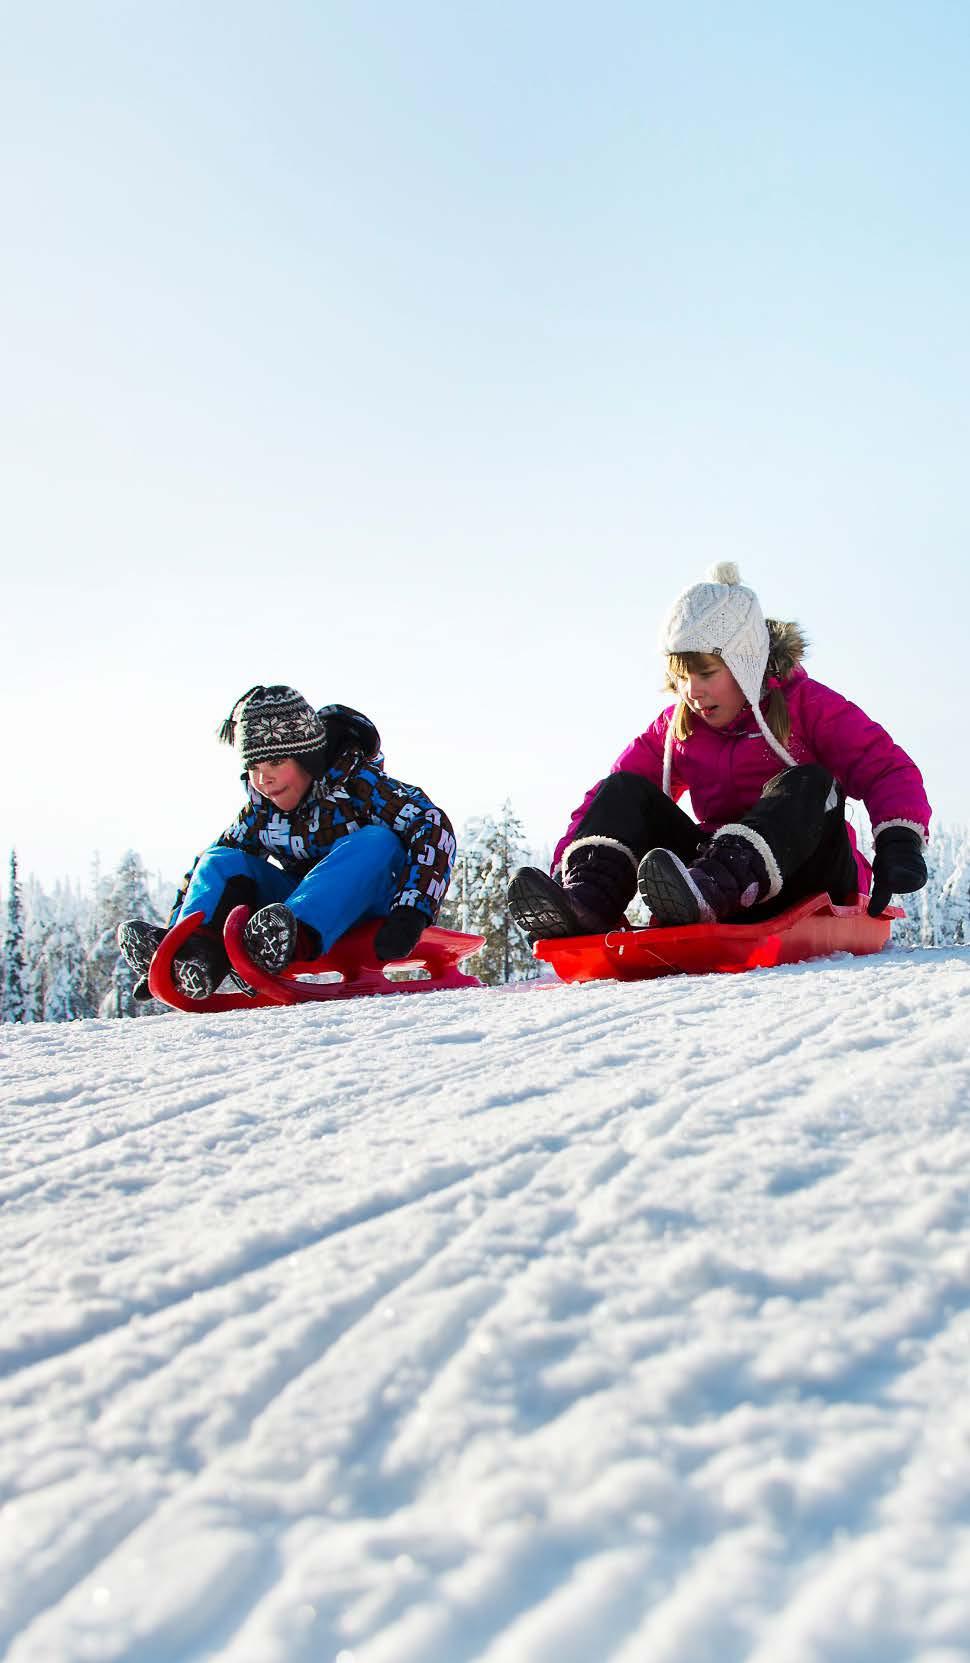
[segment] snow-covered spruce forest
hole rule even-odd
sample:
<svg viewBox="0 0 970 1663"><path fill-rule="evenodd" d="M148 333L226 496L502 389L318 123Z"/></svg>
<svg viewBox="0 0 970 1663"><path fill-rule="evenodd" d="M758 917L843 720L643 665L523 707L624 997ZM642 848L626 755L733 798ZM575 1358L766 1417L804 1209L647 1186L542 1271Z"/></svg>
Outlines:
<svg viewBox="0 0 970 1663"><path fill-rule="evenodd" d="M132 916L165 923L176 893L176 882L147 872L139 854L128 850L113 872L103 873L96 862L86 886L63 879L47 890L33 876L21 877L15 850L11 853L3 905L2 1014L4 1021L61 1022L88 1017L117 1018L159 1014L159 1005L132 1001L133 975L116 950L117 923ZM527 943L506 917L505 895L510 872L529 859L546 864L548 851L530 851L522 825L508 802L497 814L468 822L464 828L451 886L439 920L443 925L484 935L485 945L475 959L474 971L488 985L529 978L538 972ZM943 947L970 943L970 827L935 825L927 856L929 881L923 892L903 899L907 917L894 925L894 943L901 946ZM856 827L862 847L868 848L867 827Z"/></svg>

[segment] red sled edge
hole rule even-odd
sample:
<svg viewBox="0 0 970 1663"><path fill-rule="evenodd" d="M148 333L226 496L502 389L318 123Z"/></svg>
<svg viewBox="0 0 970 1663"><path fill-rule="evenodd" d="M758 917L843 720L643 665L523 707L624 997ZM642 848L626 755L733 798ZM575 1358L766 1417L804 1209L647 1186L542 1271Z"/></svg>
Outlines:
<svg viewBox="0 0 970 1663"><path fill-rule="evenodd" d="M534 957L551 965L562 981L577 982L599 979L638 980L674 974L740 973L755 968L799 962L837 952L865 955L879 952L888 941L892 920L906 915L900 907L890 907L877 917L868 917L866 896L840 906L823 893L808 899L764 922L743 924L729 923L665 927L652 925L638 930L614 931L604 935L539 940L533 946Z"/></svg>
<svg viewBox="0 0 970 1663"><path fill-rule="evenodd" d="M312 961L293 961L280 977L269 975L249 959L243 944L243 931L250 912L242 905L229 914L224 931L226 949L234 969L263 997L264 1002L288 1005L305 1002L319 1002L370 995L422 993L483 985L479 979L460 970L460 962L483 946L485 937L428 926L410 955L385 966L373 954L373 939L380 920L357 925L340 939L327 953ZM391 981L384 970L404 965L422 966L429 971L429 980ZM295 977L336 971L345 979L339 983L324 984L298 981Z"/></svg>
<svg viewBox="0 0 970 1663"><path fill-rule="evenodd" d="M176 988L172 978L172 967L175 954L192 933L205 920L201 910L179 919L164 937L153 957L148 974L149 990L156 999L178 1010L192 1014L256 1008L274 1003L270 998L247 995L239 991L232 993L214 993L207 998L199 1000L189 999Z"/></svg>

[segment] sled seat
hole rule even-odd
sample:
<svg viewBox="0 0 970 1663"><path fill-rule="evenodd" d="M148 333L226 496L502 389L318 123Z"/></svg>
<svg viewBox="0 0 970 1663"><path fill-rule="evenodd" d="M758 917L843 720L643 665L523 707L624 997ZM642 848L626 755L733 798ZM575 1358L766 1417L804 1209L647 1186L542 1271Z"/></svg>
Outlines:
<svg viewBox="0 0 970 1663"><path fill-rule="evenodd" d="M827 894L819 894L795 905L769 920L755 923L701 923L685 926L656 925L598 935L539 940L533 946L534 957L550 964L563 981L574 982L604 979L631 981L675 974L739 973L756 968L798 962L838 952L866 955L879 952L887 943L893 918L906 916L901 908L891 906L875 918L866 913L867 897L857 896L848 904L835 904Z"/></svg>
<svg viewBox="0 0 970 1663"><path fill-rule="evenodd" d="M250 911L243 905L234 909L225 923L224 940L231 965L254 992L216 992L204 1000L187 999L175 986L171 975L174 955L203 920L201 911L178 920L160 944L152 960L148 980L152 995L177 1009L192 1014L341 999L378 994L424 993L453 988L482 986L479 979L462 971L459 964L485 944L483 936L430 927L425 929L410 956L384 966L374 956L373 939L380 920L357 925L316 961L293 961L281 976L271 976L250 961L241 940ZM427 969L428 975L425 979L391 980L385 972L405 966ZM297 980L298 977L335 973L341 980L326 983Z"/></svg>

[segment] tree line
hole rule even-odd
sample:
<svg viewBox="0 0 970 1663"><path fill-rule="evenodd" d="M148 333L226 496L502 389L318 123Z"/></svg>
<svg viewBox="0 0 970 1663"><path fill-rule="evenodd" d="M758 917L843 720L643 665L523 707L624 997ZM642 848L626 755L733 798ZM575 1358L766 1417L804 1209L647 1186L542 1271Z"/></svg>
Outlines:
<svg viewBox="0 0 970 1663"><path fill-rule="evenodd" d="M153 1002L138 1004L132 998L136 978L117 950L116 927L124 918L141 917L159 924L167 915L175 895L175 886L149 877L140 856L128 850L114 871L103 876L96 861L87 890L62 880L48 893L34 880L22 883L15 850L10 856L0 988L0 1013L5 1022L69 1021L84 1018L119 1018L152 1014L159 1009Z"/></svg>
<svg viewBox="0 0 970 1663"><path fill-rule="evenodd" d="M6 1022L58 1022L97 1017L112 1019L158 1015L164 1009L152 1001L137 1004L133 998L134 976L116 948L116 928L126 918L138 917L160 924L168 918L176 886L148 873L138 853L128 850L112 873L102 874L96 864L87 889L59 881L49 894L34 880L21 881L15 852L11 852L0 970L0 1019ZM526 940L509 918L505 898L509 878L519 864L547 862L528 847L522 825L508 800L497 814L470 820L464 828L451 884L438 921L445 927L482 935L486 942L469 967L488 985L535 978L541 971ZM970 944L970 828L939 826L926 853L929 878L926 889L903 900L908 916L894 925L893 938L898 945L935 947ZM647 918L637 902L628 914L632 923L644 923Z"/></svg>

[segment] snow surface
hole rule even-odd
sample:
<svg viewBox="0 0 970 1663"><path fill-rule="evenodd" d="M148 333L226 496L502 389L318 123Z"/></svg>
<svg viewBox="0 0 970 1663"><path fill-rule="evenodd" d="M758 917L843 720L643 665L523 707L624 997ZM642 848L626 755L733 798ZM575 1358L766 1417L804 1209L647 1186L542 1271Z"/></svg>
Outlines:
<svg viewBox="0 0 970 1663"><path fill-rule="evenodd" d="M689 980L457 992L238 1014L0 1029L4 1081L0 1127L0 1651L13 1663L202 1663L819 1663L954 1663L970 1654L970 948Z"/></svg>

